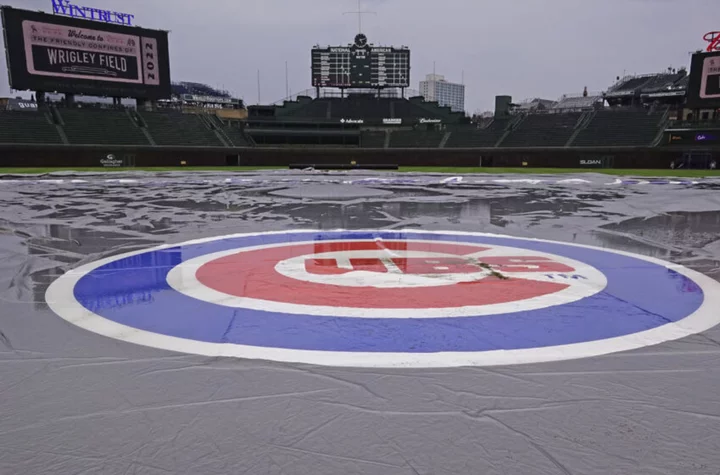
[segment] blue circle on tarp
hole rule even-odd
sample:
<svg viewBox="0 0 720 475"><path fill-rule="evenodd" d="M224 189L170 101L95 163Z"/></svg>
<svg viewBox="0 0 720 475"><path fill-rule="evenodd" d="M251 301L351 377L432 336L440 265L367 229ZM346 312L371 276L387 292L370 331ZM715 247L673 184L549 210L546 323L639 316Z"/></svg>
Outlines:
<svg viewBox="0 0 720 475"><path fill-rule="evenodd" d="M322 351L428 353L529 349L588 342L629 335L682 320L700 307L704 299L702 289L689 278L664 266L623 254L550 242L482 235L462 235L415 232L332 232L293 232L232 237L194 244L185 244L121 258L90 271L77 282L73 295L83 307L109 320L140 330L191 340L213 343L230 343L260 347ZM195 299L174 290L166 281L168 272L180 263L206 254L254 246L327 240L364 240L377 238L387 240L409 239L506 246L554 254L579 261L594 267L607 277L607 287L595 295L570 303L533 310L473 317L433 318L358 318L292 314L223 306Z"/></svg>

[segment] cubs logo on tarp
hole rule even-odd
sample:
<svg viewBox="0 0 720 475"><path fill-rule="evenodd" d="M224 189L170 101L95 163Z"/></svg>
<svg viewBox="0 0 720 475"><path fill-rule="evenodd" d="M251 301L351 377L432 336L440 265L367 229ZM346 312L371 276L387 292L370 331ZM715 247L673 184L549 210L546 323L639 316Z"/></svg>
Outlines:
<svg viewBox="0 0 720 475"><path fill-rule="evenodd" d="M136 344L187 353L339 366L424 367L515 364L581 358L640 348L707 330L720 322L720 283L692 270L652 258L586 246L477 233L409 231L338 231L259 232L197 240L108 258L73 269L49 286L46 297L49 306L62 318L92 332Z"/></svg>

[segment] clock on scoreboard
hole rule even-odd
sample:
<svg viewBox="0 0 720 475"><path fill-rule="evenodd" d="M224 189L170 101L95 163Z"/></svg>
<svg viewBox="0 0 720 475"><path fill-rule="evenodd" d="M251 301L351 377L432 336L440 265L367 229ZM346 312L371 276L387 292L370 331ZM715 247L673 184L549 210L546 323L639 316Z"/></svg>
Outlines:
<svg viewBox="0 0 720 475"><path fill-rule="evenodd" d="M362 88L378 88L409 87L410 65L410 50L406 47L399 48L391 47L380 47L369 44L366 36L361 33L356 36L353 44L347 46L327 47L316 47L312 49L312 86L317 87Z"/></svg>

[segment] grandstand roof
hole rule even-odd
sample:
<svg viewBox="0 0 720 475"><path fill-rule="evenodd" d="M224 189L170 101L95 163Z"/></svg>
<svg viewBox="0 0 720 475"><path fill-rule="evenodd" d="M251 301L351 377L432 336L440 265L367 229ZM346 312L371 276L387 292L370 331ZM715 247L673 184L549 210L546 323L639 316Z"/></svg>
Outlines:
<svg viewBox="0 0 720 475"><path fill-rule="evenodd" d="M687 77L687 72L683 68L678 71L672 71L661 73L657 73L634 76L627 76L620 79L612 86L607 90L606 97L616 97L655 92L669 89Z"/></svg>
<svg viewBox="0 0 720 475"><path fill-rule="evenodd" d="M603 101L602 95L598 93L590 93L586 96L583 94L568 94L561 97L553 107L554 110L567 110L588 109L593 107L598 103Z"/></svg>
<svg viewBox="0 0 720 475"><path fill-rule="evenodd" d="M527 111L536 110L546 110L552 108L557 102L552 100L547 99L535 98L520 101L517 105L517 110L523 110Z"/></svg>
<svg viewBox="0 0 720 475"><path fill-rule="evenodd" d="M173 82L171 86L172 90L172 94L177 95L188 94L224 98L231 98L231 94L227 91L217 89L205 84L193 82Z"/></svg>

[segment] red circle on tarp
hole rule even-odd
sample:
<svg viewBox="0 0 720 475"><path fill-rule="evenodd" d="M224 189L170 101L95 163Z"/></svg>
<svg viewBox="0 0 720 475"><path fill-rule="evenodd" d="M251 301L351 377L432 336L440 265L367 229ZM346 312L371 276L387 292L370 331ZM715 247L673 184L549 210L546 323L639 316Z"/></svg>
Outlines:
<svg viewBox="0 0 720 475"><path fill-rule="evenodd" d="M220 258L202 265L196 272L196 278L202 284L212 289L229 295L291 304L340 307L406 309L451 308L509 303L555 293L568 288L567 284L530 280L510 277L505 279L492 276L476 281L437 286L396 288L354 287L317 283L291 278L276 272L275 267L278 262L295 257L331 252L370 250L419 251L457 255L461 259L465 255L479 252L490 248L465 244L395 241L357 241L349 242L329 242L300 244L241 252ZM575 270L563 264L548 261L539 267L539 271L556 271L565 272ZM495 266L502 274L503 264L497 257L484 259L480 261L495 260ZM372 270L372 263L354 262L361 267ZM406 264L405 270L411 272L419 263ZM459 261L453 264L462 271L467 264ZM316 265L310 258L305 267ZM424 266L422 272L428 271Z"/></svg>

